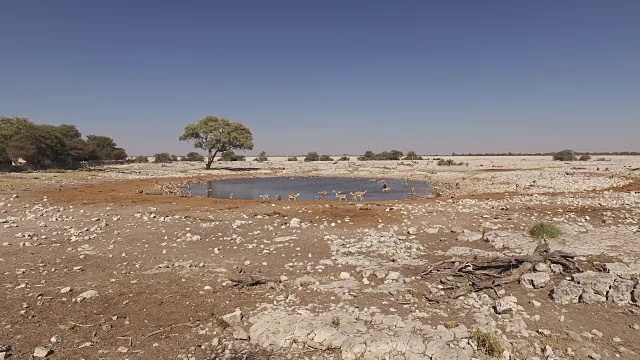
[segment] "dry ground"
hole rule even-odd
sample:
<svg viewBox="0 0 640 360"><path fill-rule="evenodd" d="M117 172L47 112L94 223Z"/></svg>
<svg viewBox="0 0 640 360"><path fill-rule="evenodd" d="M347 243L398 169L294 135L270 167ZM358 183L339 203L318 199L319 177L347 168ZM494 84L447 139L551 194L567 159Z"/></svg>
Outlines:
<svg viewBox="0 0 640 360"><path fill-rule="evenodd" d="M536 221L553 221L568 229L560 239L551 241L551 246L579 249L579 262L584 269L597 269L603 263L621 261L632 263L640 258L640 233L616 232L638 225L639 183L635 166L639 159L615 160L616 168L605 171L571 169L580 164L532 164L523 168L520 161L477 158L466 168L446 170L387 162L373 165L358 163L352 168L301 168L307 164L270 163L257 170L258 176L291 174L395 176L403 175L433 181L444 191L442 198L387 202L340 203L333 201L270 202L212 199L139 194L138 189L148 193L156 184L190 178L238 176L231 171L202 173L195 167L168 169L152 165L114 169L107 172L72 172L64 174L0 174L0 242L0 345L10 345L15 359L29 359L38 345L51 348L51 359L206 359L252 353L255 358L343 358L341 349L304 347L299 351L273 351L236 335L239 327L250 333L249 318L270 307L291 311L311 309L318 314L338 308L376 309L382 314L414 319L417 313L424 325L477 328L473 310L455 299L447 299L439 285L419 276L430 264L452 257L451 249L518 252L520 244L500 249L484 240L469 242L458 240L462 231L507 231L525 238L527 229ZM509 316L494 316L496 326L512 344L511 358L527 358L516 348L525 342L534 355L543 358L546 345L560 358L586 359L593 352L603 358L640 359L638 306L607 303L562 305L551 300L548 292L567 275L558 275L545 289L527 289L516 283L506 286L503 292L486 291L491 299L510 294L518 298L526 328L508 332ZM343 260L349 257L369 262L387 272L399 272L405 281L395 282L366 272L368 265ZM220 318L240 308L245 315L244 323L232 324ZM323 290L294 281L305 276L314 277L316 284L335 287ZM380 248L356 248L369 235L380 241ZM395 247L405 243L418 248L406 250L406 258L394 258ZM237 286L234 280L261 279L266 283L254 286ZM361 285L353 289L336 283L346 278L345 272ZM78 296L89 289L97 291L99 296L78 302ZM349 252L340 252L338 240L344 240ZM563 183L569 175L578 192ZM548 329L552 335L540 335L538 329ZM385 285L396 286L389 291L378 291ZM604 336L588 336L594 328ZM289 226L295 217L302 226ZM480 350L472 356L485 358ZM513 183L523 183L517 190Z"/></svg>

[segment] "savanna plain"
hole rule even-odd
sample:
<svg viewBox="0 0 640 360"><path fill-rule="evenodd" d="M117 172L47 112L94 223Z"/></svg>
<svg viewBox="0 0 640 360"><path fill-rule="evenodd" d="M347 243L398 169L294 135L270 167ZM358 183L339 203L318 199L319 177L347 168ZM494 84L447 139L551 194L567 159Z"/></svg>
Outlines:
<svg viewBox="0 0 640 360"><path fill-rule="evenodd" d="M10 173L0 177L0 358L101 359L517 359L639 359L640 350L640 156L607 156L587 161L557 162L546 156L454 157L465 165L439 166L435 160L305 162L276 158L263 162L216 162L211 170L203 170L203 163L131 164L57 173ZM162 189L180 184L236 177L331 176L429 181L437 188L438 195L394 201L336 200L331 192L321 200L296 201L217 199L163 194Z"/></svg>

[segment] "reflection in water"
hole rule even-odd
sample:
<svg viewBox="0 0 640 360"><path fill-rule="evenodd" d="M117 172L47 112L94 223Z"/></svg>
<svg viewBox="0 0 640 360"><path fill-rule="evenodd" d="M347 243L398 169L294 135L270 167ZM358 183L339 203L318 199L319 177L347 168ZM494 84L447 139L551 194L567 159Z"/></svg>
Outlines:
<svg viewBox="0 0 640 360"><path fill-rule="evenodd" d="M189 184L190 190L194 196L217 198L261 200L357 200L397 200L434 194L433 187L429 183L422 181L391 179L348 178L338 177L303 177L299 178L281 177L269 177L267 178L242 178L211 181L204 183L195 183Z"/></svg>

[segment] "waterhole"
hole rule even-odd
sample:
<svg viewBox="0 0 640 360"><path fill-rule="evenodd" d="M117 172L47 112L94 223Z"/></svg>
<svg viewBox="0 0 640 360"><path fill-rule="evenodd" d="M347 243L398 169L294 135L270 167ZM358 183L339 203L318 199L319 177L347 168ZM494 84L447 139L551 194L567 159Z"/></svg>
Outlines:
<svg viewBox="0 0 640 360"><path fill-rule="evenodd" d="M338 200L346 198L350 200L360 199L367 200L400 200L425 196L433 193L433 188L430 183L424 181L404 180L387 178L383 179L331 177L269 177L265 178L239 178L209 181L205 183L193 183L189 185L193 196L216 198L258 200L288 200L290 194L297 196L297 200Z"/></svg>

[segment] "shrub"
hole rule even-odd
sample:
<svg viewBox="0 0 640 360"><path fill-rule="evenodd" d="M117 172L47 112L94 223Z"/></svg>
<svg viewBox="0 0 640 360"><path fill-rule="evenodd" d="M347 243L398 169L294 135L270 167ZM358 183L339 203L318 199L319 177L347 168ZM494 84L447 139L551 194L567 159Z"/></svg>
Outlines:
<svg viewBox="0 0 640 360"><path fill-rule="evenodd" d="M183 157L182 156L182 161L190 161L203 162L205 159L206 158L202 155L196 152L189 152L188 154Z"/></svg>
<svg viewBox="0 0 640 360"><path fill-rule="evenodd" d="M159 153L154 156L155 158L154 162L157 163L169 163L173 161L173 156L168 153Z"/></svg>
<svg viewBox="0 0 640 360"><path fill-rule="evenodd" d="M439 166L460 166L465 164L462 162L456 163L454 160L450 159L445 160L440 158L437 164Z"/></svg>
<svg viewBox="0 0 640 360"><path fill-rule="evenodd" d="M219 161L245 161L245 156L236 154L232 151L225 151L227 152L223 152Z"/></svg>
<svg viewBox="0 0 640 360"><path fill-rule="evenodd" d="M574 150L567 149L553 154L553 160L560 161L574 161L578 159L576 154Z"/></svg>
<svg viewBox="0 0 640 360"><path fill-rule="evenodd" d="M338 161L350 161L350 157L347 156L343 156L339 158Z"/></svg>
<svg viewBox="0 0 640 360"><path fill-rule="evenodd" d="M361 161L378 160L400 160L404 154L400 151L396 150L386 151L381 152L383 153L372 153L374 152L369 150L364 153L364 155L357 158Z"/></svg>
<svg viewBox="0 0 640 360"><path fill-rule="evenodd" d="M424 159L420 156L414 151L409 151L406 156L405 156L403 160L422 160Z"/></svg>
<svg viewBox="0 0 640 360"><path fill-rule="evenodd" d="M138 156L132 161L135 163L148 163L149 161L148 157L144 156L140 155L142 156Z"/></svg>
<svg viewBox="0 0 640 360"><path fill-rule="evenodd" d="M329 155L324 154L326 155L321 155L319 159L319 161L333 161L333 157L332 159Z"/></svg>
<svg viewBox="0 0 640 360"><path fill-rule="evenodd" d="M487 355L493 357L497 357L501 356L505 350L504 346L502 344L494 334L478 329L473 332L472 337L475 341L479 350L483 352Z"/></svg>
<svg viewBox="0 0 640 360"><path fill-rule="evenodd" d="M582 154L584 155L580 156L579 161L586 161L591 160L591 156L588 154Z"/></svg>
<svg viewBox="0 0 640 360"><path fill-rule="evenodd" d="M259 155L255 160L255 161L262 162L268 161L268 159L267 155L265 151L262 151Z"/></svg>
<svg viewBox="0 0 640 360"><path fill-rule="evenodd" d="M298 158L295 156L291 157L290 157L286 160L289 161L298 161Z"/></svg>
<svg viewBox="0 0 640 360"><path fill-rule="evenodd" d="M556 225L547 223L540 222L536 224L529 230L529 234L536 239L556 238L563 233Z"/></svg>
<svg viewBox="0 0 640 360"><path fill-rule="evenodd" d="M320 157L318 153L316 152L309 152L306 156L304 160L305 162L318 161L320 160Z"/></svg>
<svg viewBox="0 0 640 360"><path fill-rule="evenodd" d="M44 173L66 173L66 170L62 169L53 168L49 168L44 170Z"/></svg>

